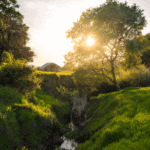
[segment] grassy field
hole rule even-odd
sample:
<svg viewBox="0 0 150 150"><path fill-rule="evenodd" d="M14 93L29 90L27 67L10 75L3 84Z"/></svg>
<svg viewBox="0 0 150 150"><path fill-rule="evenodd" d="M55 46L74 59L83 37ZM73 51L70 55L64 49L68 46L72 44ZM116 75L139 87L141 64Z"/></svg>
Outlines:
<svg viewBox="0 0 150 150"><path fill-rule="evenodd" d="M122 90L118 92L114 92L107 94L101 94L97 97L92 97L87 110L86 109L87 114L91 116L86 122L85 127L82 131L82 135L90 135L90 138L84 143L79 145L76 149L77 150L134 150L146 150L150 149L150 87L146 87L140 88L136 87L134 88L127 88Z"/></svg>

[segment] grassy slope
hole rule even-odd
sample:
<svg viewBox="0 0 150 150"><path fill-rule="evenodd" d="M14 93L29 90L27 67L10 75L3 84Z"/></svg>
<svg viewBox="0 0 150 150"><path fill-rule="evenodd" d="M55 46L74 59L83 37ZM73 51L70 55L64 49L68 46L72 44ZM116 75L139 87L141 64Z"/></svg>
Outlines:
<svg viewBox="0 0 150 150"><path fill-rule="evenodd" d="M38 141L42 141L41 140L45 135L44 131L41 132L40 128L39 129L40 122L41 124L41 119L43 120L47 118L48 120L52 121L52 117L55 116L59 116L58 121L59 121L64 114L69 111L69 102L65 101L59 101L61 100L55 98L51 95L49 95L45 94L42 90L38 90L36 93L36 99L35 104L34 104L30 102L20 94L16 92L12 89L8 87L6 87L0 86L0 149L13 149L13 145L20 145L24 146L23 143L22 134L24 133L20 133L20 129L18 121L22 122L21 132L27 131L28 132L32 133L32 134L28 136L28 140L33 147L39 145ZM37 127L31 129L31 123L36 124ZM40 118L39 123L37 119L37 118ZM24 107L26 109L20 109L21 107L23 108ZM39 132L37 137L37 135L37 132ZM59 111L55 111L58 110L59 108Z"/></svg>
<svg viewBox="0 0 150 150"><path fill-rule="evenodd" d="M49 95L45 93L45 92L41 90L37 90L36 95L37 99L36 103L37 101L37 105L41 106L45 106L49 108L53 114L58 120L60 122L62 121L62 117L67 113L70 111L69 101L61 100L57 98L56 99L53 95Z"/></svg>
<svg viewBox="0 0 150 150"><path fill-rule="evenodd" d="M86 111L91 116L86 122L85 127L82 131L82 134L91 134L91 138L84 143L79 145L76 149L79 150L117 150L128 150L132 149L141 150L145 150L150 149L150 87L145 88L127 88L118 92L108 93L110 94L101 94L97 97L92 97L88 108Z"/></svg>

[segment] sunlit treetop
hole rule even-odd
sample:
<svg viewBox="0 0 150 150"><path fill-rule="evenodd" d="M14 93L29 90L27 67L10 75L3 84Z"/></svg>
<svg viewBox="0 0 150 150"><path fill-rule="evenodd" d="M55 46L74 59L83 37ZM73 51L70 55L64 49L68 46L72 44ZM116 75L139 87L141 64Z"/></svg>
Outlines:
<svg viewBox="0 0 150 150"><path fill-rule="evenodd" d="M146 21L143 15L143 11L135 4L128 6L126 2L121 2L114 0L109 0L103 4L98 7L89 9L83 12L80 17L78 21L73 23L73 27L67 31L67 38L71 38L72 42L75 43L74 48L72 54L67 56L66 58L69 58L69 56L76 56L74 59L76 64L85 64L84 62L88 63L92 63L98 60L103 62L103 68L100 70L108 70L104 65L109 63L111 69L107 72L111 72L112 79L111 79L116 86L117 90L121 90L116 80L115 71L115 61L119 61L118 57L123 57L120 55L124 55L125 48L123 47L125 46L124 42L127 40L131 40L140 35L142 30L146 25ZM86 47L85 42L91 34L95 42L90 47ZM71 58L67 60L72 61Z"/></svg>
<svg viewBox="0 0 150 150"><path fill-rule="evenodd" d="M19 21L21 21L22 23L23 15L18 11L16 10L20 7L19 6L17 2L17 0L0 0L0 13L2 13L2 14L7 16L11 18L12 19Z"/></svg>
<svg viewBox="0 0 150 150"><path fill-rule="evenodd" d="M74 43L76 38L82 37L80 41L77 42L85 41L83 40L87 39L87 36L91 34L95 36L95 39L97 39L97 42L102 44L104 45L108 44L111 40L118 39L118 41L121 41L122 39L129 38L129 39L141 34L141 31L146 24L146 21L144 16L143 15L143 10L140 10L138 6L135 4L131 6L131 7L127 5L127 2L123 3L120 3L116 1L107 1L107 2L100 6L101 7L91 8L83 12L80 18L77 22L74 22L74 26L67 32L67 38L71 38Z"/></svg>
<svg viewBox="0 0 150 150"><path fill-rule="evenodd" d="M95 43L94 39L90 36L88 36L85 42L87 46L91 46Z"/></svg>

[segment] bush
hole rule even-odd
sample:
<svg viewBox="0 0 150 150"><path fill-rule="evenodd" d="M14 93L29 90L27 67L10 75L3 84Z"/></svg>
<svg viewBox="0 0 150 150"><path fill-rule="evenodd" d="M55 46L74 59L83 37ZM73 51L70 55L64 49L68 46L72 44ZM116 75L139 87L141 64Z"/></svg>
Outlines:
<svg viewBox="0 0 150 150"><path fill-rule="evenodd" d="M120 74L121 73L122 74L118 77L118 81L121 87L121 88L132 87L145 87L150 86L150 72L149 68L148 68L143 65L142 65L137 69L138 68L133 68L129 70L123 71L125 70L121 70Z"/></svg>
<svg viewBox="0 0 150 150"><path fill-rule="evenodd" d="M59 92L61 96L67 100L69 100L74 97L78 95L78 91L76 90L70 91L66 88L60 85L59 89L57 86L57 91Z"/></svg>
<svg viewBox="0 0 150 150"><path fill-rule="evenodd" d="M106 92L110 92L110 90L108 90L108 87L104 87L105 84L110 85L111 87L110 89L112 89L112 83L110 81L106 76L106 74L101 68L101 66L97 66L100 64L90 64L80 67L78 67L75 71L72 76L73 76L74 81L77 88L81 93L81 94L85 92L86 92L90 95L93 95L93 93L97 95L98 95L97 92L99 92L103 93L104 92L100 91L102 89L106 94Z"/></svg>
<svg viewBox="0 0 150 150"><path fill-rule="evenodd" d="M37 74L37 75L42 77L43 79L41 84L41 88L45 90L43 91L45 91L49 94L53 94L56 95L57 93L55 92L57 92L56 88L59 87L59 77L55 74L42 74L44 75L40 74L42 75Z"/></svg>
<svg viewBox="0 0 150 150"><path fill-rule="evenodd" d="M28 95L34 92L35 90L36 89L40 87L39 84L41 80L36 76L35 71L34 69L26 65L26 62L22 60L16 60L11 63L6 63L1 66L0 73L0 84L4 86L9 86L13 88L17 91L25 95Z"/></svg>
<svg viewBox="0 0 150 150"><path fill-rule="evenodd" d="M22 101L21 94L20 94L16 92L14 92L14 90L6 86L5 87L1 86L0 87L0 102L4 104L21 103L20 102Z"/></svg>

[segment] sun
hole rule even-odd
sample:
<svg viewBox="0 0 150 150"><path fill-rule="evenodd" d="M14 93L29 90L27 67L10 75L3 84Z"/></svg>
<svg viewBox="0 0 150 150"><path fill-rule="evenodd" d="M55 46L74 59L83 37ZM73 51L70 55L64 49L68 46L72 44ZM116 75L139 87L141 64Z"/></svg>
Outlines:
<svg viewBox="0 0 150 150"><path fill-rule="evenodd" d="M85 42L87 46L92 46L95 42L95 40L90 36L88 36Z"/></svg>

